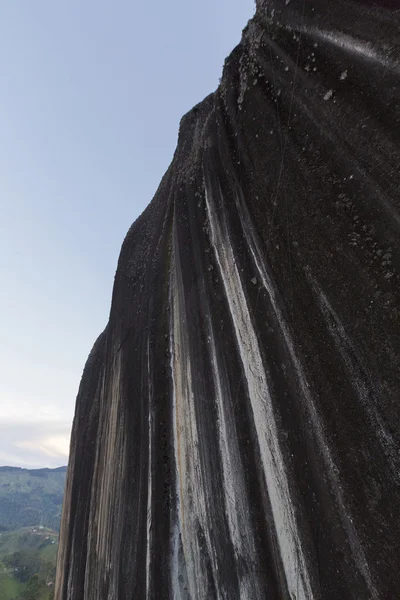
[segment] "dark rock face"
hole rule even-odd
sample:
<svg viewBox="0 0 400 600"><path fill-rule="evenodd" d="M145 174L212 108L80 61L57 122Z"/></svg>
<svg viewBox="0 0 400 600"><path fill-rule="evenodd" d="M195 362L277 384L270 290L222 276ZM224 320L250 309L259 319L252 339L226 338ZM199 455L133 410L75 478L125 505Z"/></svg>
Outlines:
<svg viewBox="0 0 400 600"><path fill-rule="evenodd" d="M86 365L77 400L62 524L56 595L57 600L153 599L388 600L400 597L399 443L400 345L399 339L400 163L399 15L388 5L335 0L260 1L241 43L227 60L219 89L182 119L176 154L151 204L130 229L121 250L108 325L96 343Z"/></svg>

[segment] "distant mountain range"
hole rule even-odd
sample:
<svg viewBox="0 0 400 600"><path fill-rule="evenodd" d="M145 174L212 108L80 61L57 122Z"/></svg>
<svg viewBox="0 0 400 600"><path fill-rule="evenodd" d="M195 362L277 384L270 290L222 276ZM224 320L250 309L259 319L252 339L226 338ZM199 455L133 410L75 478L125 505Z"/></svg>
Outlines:
<svg viewBox="0 0 400 600"><path fill-rule="evenodd" d="M38 526L48 527L56 531L59 530L62 505L67 467L63 466L55 469L25 469L16 467L2 466L0 470L0 531L16 530L23 527Z"/></svg>

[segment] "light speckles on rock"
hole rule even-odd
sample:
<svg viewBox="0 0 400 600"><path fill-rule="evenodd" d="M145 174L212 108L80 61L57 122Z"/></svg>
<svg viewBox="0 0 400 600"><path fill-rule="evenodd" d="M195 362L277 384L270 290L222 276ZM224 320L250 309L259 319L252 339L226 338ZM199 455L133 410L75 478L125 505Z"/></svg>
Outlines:
<svg viewBox="0 0 400 600"><path fill-rule="evenodd" d="M333 89L329 89L322 98L326 101L330 100L333 96Z"/></svg>

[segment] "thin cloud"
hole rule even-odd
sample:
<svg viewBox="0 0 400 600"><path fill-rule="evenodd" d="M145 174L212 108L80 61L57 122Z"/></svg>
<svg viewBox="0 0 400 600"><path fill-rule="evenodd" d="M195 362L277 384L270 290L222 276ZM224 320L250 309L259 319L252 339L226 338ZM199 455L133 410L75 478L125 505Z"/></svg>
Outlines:
<svg viewBox="0 0 400 600"><path fill-rule="evenodd" d="M52 421L40 422L35 421L29 422L5 422L1 419L0 424L0 463L4 465L39 468L40 467L56 467L67 464L68 460L69 445L71 422Z"/></svg>
<svg viewBox="0 0 400 600"><path fill-rule="evenodd" d="M45 404L37 405L21 400L16 401L6 400L2 398L1 400L0 415L0 423L21 423L25 424L34 423L44 423L65 422L70 420L69 415L54 404Z"/></svg>
<svg viewBox="0 0 400 600"><path fill-rule="evenodd" d="M57 436L53 436L32 440L27 440L16 443L16 446L20 448L32 450L36 452L38 451L48 456L57 457L68 457L69 451L69 436L65 435L61 435Z"/></svg>

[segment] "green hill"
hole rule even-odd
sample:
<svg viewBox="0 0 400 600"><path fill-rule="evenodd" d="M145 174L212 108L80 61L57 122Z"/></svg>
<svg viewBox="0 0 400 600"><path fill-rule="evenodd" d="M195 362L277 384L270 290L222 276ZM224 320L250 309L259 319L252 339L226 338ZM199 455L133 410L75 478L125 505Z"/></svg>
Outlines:
<svg viewBox="0 0 400 600"><path fill-rule="evenodd" d="M0 531L13 530L40 524L55 530L59 529L66 474L67 467L60 467L56 469L39 469L31 470L14 467L0 467Z"/></svg>
<svg viewBox="0 0 400 600"><path fill-rule="evenodd" d="M58 542L58 533L50 529L42 527L31 527L13 531L0 533L0 600L47 600L52 598Z"/></svg>
<svg viewBox="0 0 400 600"><path fill-rule="evenodd" d="M56 531L42 527L31 527L9 532L0 532L0 561L4 556L23 551L35 552L39 559L48 560L55 563L58 539L58 534Z"/></svg>
<svg viewBox="0 0 400 600"><path fill-rule="evenodd" d="M12 573L9 573L5 566L0 562L0 596L1 600L13 600L19 598L22 594L26 586L22 583L18 582L14 577Z"/></svg>

